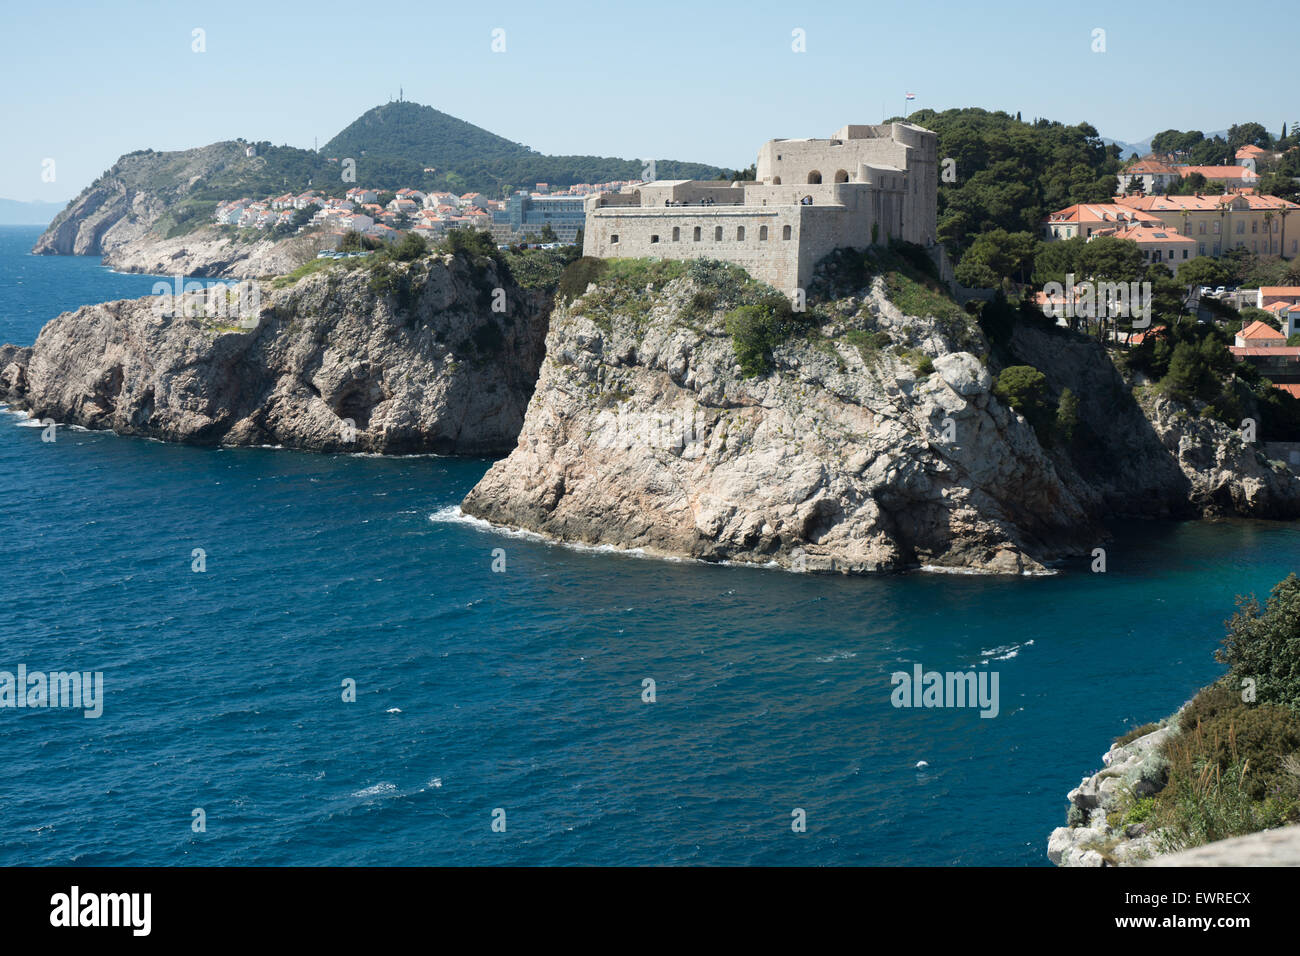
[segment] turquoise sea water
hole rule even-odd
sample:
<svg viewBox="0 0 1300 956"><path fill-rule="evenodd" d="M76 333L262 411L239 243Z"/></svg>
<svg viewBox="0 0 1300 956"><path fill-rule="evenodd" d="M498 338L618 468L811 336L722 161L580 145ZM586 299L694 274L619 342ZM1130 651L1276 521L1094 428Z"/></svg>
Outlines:
<svg viewBox="0 0 1300 956"><path fill-rule="evenodd" d="M1222 670L1211 658L1237 593L1263 592L1300 564L1300 533L1292 523L1126 524L1108 544L1108 573L1073 566L1050 578L1016 580L942 574L845 579L683 563L572 549L482 530L447 516L490 463L476 460L319 456L273 449L197 449L60 428L54 444L12 414L0 415L0 669L103 671L106 702L98 720L72 710L0 710L0 864L1044 864L1047 834L1064 820L1065 795L1125 727L1166 715ZM26 256L39 228L0 229L0 340L29 345L44 320L83 303L150 292L154 278L111 275L91 260ZM996 669L1001 713L891 707L891 671ZM793 809L807 811L807 833L791 832ZM207 832L191 831L194 809L206 811ZM656 702L642 702L643 679L656 681ZM491 830L494 808L505 809L506 832ZM356 702L341 700L344 679L356 681ZM495 548L505 549L505 573L491 571ZM206 552L206 572L192 571L194 548Z"/></svg>

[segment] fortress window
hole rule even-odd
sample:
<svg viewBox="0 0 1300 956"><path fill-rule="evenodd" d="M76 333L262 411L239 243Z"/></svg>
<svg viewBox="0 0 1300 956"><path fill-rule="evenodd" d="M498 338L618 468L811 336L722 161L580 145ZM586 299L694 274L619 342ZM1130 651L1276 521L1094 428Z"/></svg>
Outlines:
<svg viewBox="0 0 1300 956"><path fill-rule="evenodd" d="M701 241L701 227L695 226L693 233L693 240L697 242Z"/></svg>
<svg viewBox="0 0 1300 956"><path fill-rule="evenodd" d="M723 227L719 226L715 228L715 241L721 242L723 239Z"/></svg>
<svg viewBox="0 0 1300 956"><path fill-rule="evenodd" d="M773 185L781 185L781 176L774 176L772 182Z"/></svg>
<svg viewBox="0 0 1300 956"><path fill-rule="evenodd" d="M618 234L612 234L610 238L611 244L618 244L619 240Z"/></svg>
<svg viewBox="0 0 1300 956"><path fill-rule="evenodd" d="M742 225L737 228L736 241L744 241L745 237L745 229Z"/></svg>
<svg viewBox="0 0 1300 956"><path fill-rule="evenodd" d="M650 243L654 244L659 242L659 234L652 234L650 238Z"/></svg>
<svg viewBox="0 0 1300 956"><path fill-rule="evenodd" d="M674 227L672 233L672 240L675 242L680 241L680 227Z"/></svg>
<svg viewBox="0 0 1300 956"><path fill-rule="evenodd" d="M759 241L766 241L768 238L768 227L764 225L760 227L759 236Z"/></svg>
<svg viewBox="0 0 1300 956"><path fill-rule="evenodd" d="M792 237L792 230L791 226L787 224L783 226L783 240L790 240Z"/></svg>
<svg viewBox="0 0 1300 956"><path fill-rule="evenodd" d="M807 180L807 184L819 184L823 181L820 172L815 170L809 172Z"/></svg>
<svg viewBox="0 0 1300 956"><path fill-rule="evenodd" d="M850 180L847 171L841 169L836 172L835 177L835 183L846 183Z"/></svg>

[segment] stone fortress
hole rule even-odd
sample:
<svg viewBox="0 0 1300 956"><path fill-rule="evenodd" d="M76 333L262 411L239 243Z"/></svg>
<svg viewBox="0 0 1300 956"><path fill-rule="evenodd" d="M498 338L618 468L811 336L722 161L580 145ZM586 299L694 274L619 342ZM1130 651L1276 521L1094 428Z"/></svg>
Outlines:
<svg viewBox="0 0 1300 956"><path fill-rule="evenodd" d="M791 295L807 286L817 262L838 247L864 248L896 238L929 247L935 240L937 208L937 134L904 121L881 125L846 125L828 139L778 139L767 142L758 153L755 181L653 181L628 192L600 194L587 199L584 255L598 257L689 259L708 258L733 262L745 268L751 276Z"/></svg>

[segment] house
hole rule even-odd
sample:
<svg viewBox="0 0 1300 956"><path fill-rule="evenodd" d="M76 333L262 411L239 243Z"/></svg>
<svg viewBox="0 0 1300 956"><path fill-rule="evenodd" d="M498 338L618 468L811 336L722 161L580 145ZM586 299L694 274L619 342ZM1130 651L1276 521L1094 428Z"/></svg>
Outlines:
<svg viewBox="0 0 1300 956"><path fill-rule="evenodd" d="M1261 321L1256 320L1242 329L1236 334L1234 344L1236 348L1243 349L1272 348L1284 347L1286 343L1286 336Z"/></svg>
<svg viewBox="0 0 1300 956"><path fill-rule="evenodd" d="M1197 241L1197 255L1219 257L1232 248L1241 248L1256 253L1292 258L1300 254L1300 217L1294 216L1300 205L1277 197L1234 193L1225 195L1157 196L1117 196L1114 202L1157 216L1172 229Z"/></svg>
<svg viewBox="0 0 1300 956"><path fill-rule="evenodd" d="M1148 222L1164 225L1158 216L1146 211L1114 203L1074 204L1052 213L1042 222L1045 240L1064 240L1080 236L1088 238L1095 232L1137 222Z"/></svg>
<svg viewBox="0 0 1300 956"><path fill-rule="evenodd" d="M359 204L365 204L374 203L378 197L378 193L376 190L359 187L355 187L344 193L347 199Z"/></svg>
<svg viewBox="0 0 1300 956"><path fill-rule="evenodd" d="M1152 158L1146 158L1121 171L1118 176L1118 193L1128 193L1135 184L1145 195L1162 192L1171 185L1180 181L1180 174L1177 168Z"/></svg>
<svg viewBox="0 0 1300 956"><path fill-rule="evenodd" d="M1267 155L1266 151L1255 145L1246 145L1241 147L1236 151L1235 158L1236 164L1249 169L1253 172L1257 172L1257 162L1262 158Z"/></svg>
<svg viewBox="0 0 1300 956"><path fill-rule="evenodd" d="M1107 235L1135 242L1142 253L1144 264L1161 264L1171 272L1175 272L1178 265L1197 256L1197 243L1193 238L1182 235L1159 222L1144 221L1097 232L1091 238Z"/></svg>

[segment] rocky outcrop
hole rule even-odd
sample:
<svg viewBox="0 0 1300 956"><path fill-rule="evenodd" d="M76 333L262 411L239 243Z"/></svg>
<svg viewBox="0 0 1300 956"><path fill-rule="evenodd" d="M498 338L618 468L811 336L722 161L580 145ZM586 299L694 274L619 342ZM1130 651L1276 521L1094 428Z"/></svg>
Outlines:
<svg viewBox="0 0 1300 956"><path fill-rule="evenodd" d="M744 377L720 306L702 317L692 303L714 291L687 273L627 315L602 309L603 291L597 286L553 316L542 374L516 449L489 471L461 505L466 514L570 542L640 549L660 555L853 573L921 567L1007 573L1037 572L1061 557L1087 553L1105 538L1101 523L1118 516L1194 517L1209 513L1284 518L1300 515L1300 480L1284 467L1271 464L1221 423L1180 415L1163 399L1144 406L1099 343L1069 332L1020 324L1008 346L1010 357L1043 370L1056 398L1067 387L1079 398L1079 433L1071 443L1044 439L992 394L987 342L972 320L906 315L890 300L879 277L864 297L839 299L829 305L834 321L774 348L771 374ZM858 348L866 334L877 344Z"/></svg>
<svg viewBox="0 0 1300 956"><path fill-rule="evenodd" d="M1102 535L1088 510L1059 474L1026 422L992 396L992 379L980 358L985 343L974 323L904 315L886 296L880 279L865 299L837 302L838 317L816 338L792 338L774 349L772 375L743 377L719 307L701 318L687 306L705 287L683 277L667 285L647 317L589 316L586 298L554 312L540 379L515 451L486 474L461 505L465 513L564 540L716 561L774 564L795 570L861 572L925 566L1007 573L1039 572L1052 559L1086 550ZM857 348L850 334L868 329L889 334L898 349Z"/></svg>
<svg viewBox="0 0 1300 956"><path fill-rule="evenodd" d="M1104 769L1084 779L1068 795L1071 824L1053 830L1048 843L1048 860L1059 866L1098 867L1108 865L1127 865L1151 858L1160 852L1160 833L1149 830L1145 821L1126 818L1121 809L1125 802L1153 795L1164 787L1167 766L1161 747L1176 729L1170 724L1122 745L1116 744L1103 756Z"/></svg>
<svg viewBox="0 0 1300 956"><path fill-rule="evenodd" d="M1165 867L1189 867L1300 866L1300 824L1272 830L1268 830L1215 842L1175 853L1156 856L1139 864L1144 866Z"/></svg>
<svg viewBox="0 0 1300 956"><path fill-rule="evenodd" d="M269 444L323 451L484 454L502 452L515 442L543 353L547 301L513 284L493 261L444 256L393 266L334 267L281 289L262 283L260 307L245 314L201 294L187 294L173 316L160 316L161 301L154 297L88 306L50 321L30 350L7 347L0 353L0 397L38 418L166 440L207 444ZM492 311L495 289L504 291L505 312Z"/></svg>
<svg viewBox="0 0 1300 956"><path fill-rule="evenodd" d="M171 206L187 197L197 186L217 176L235 176L242 170L255 171L264 161L244 156L244 147L234 142L223 142L196 149L163 153L145 150L124 155L55 217L32 250L37 254L104 255L119 246L145 237Z"/></svg>
<svg viewBox="0 0 1300 956"><path fill-rule="evenodd" d="M287 274L313 258L320 249L322 237L316 233L277 240L251 239L209 225L175 238L165 239L147 234L113 247L104 253L104 264L116 271L175 276L245 279Z"/></svg>
<svg viewBox="0 0 1300 956"><path fill-rule="evenodd" d="M1083 433L1070 449L1070 467L1063 468L1064 475L1077 474L1079 481L1070 485L1075 494L1110 516L1122 517L1192 518L1233 516L1272 519L1300 518L1300 478L1283 463L1270 462L1257 445L1247 444L1240 432L1160 395L1153 387L1121 375L1100 344L1082 335L1069 335L1021 324L1008 345L1013 358L1042 370L1057 393L1068 387L1078 399Z"/></svg>

